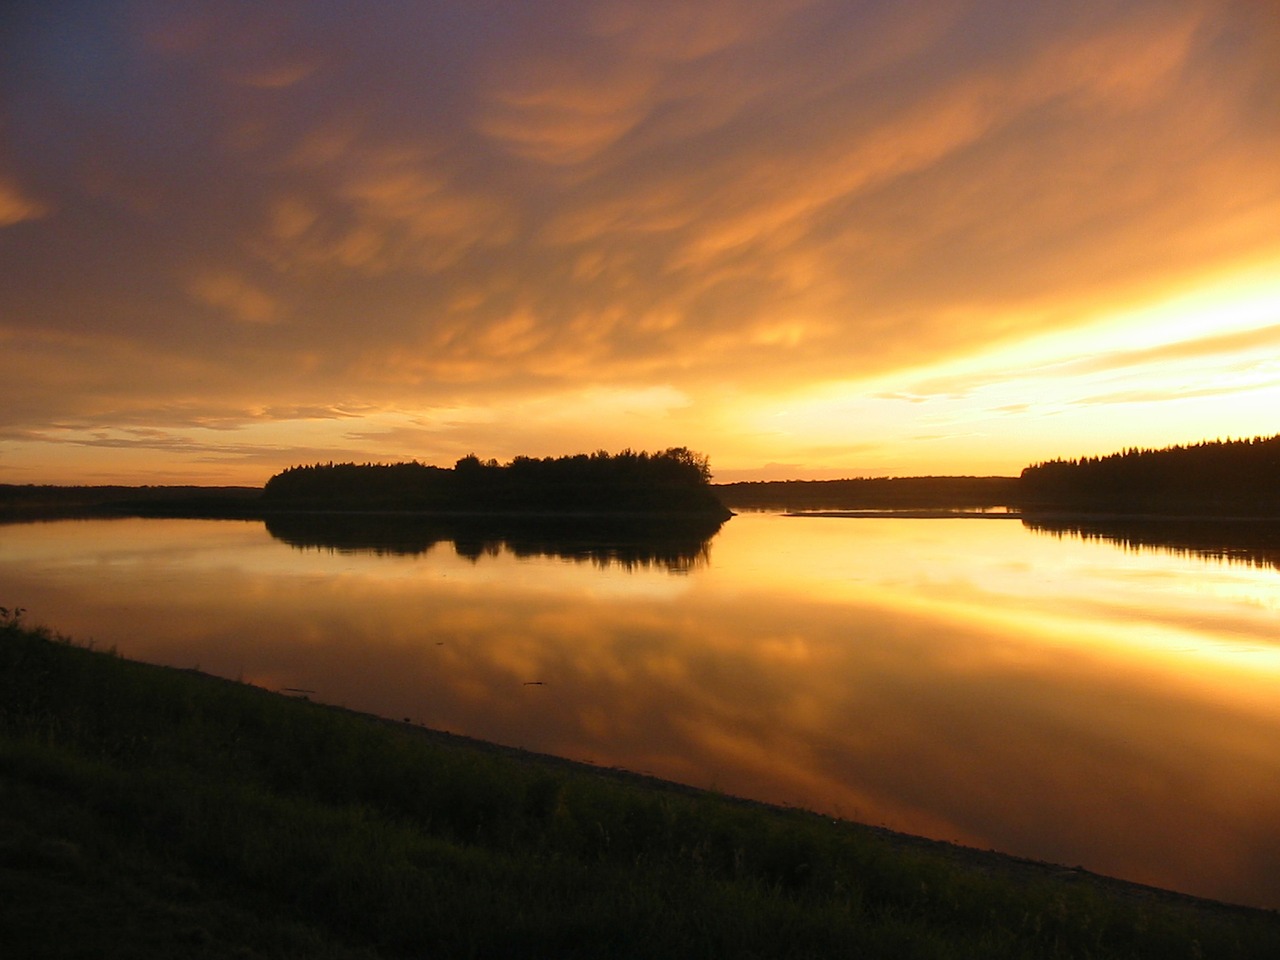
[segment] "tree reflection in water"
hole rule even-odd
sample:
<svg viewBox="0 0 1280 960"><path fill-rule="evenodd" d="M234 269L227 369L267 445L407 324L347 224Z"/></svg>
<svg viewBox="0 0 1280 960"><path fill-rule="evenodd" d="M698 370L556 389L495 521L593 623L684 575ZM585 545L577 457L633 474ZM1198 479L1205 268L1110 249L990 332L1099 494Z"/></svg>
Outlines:
<svg viewBox="0 0 1280 960"><path fill-rule="evenodd" d="M267 516L266 528L273 537L299 549L326 549L342 553L370 553L380 555L421 555L442 543L452 543L456 554L472 561L506 552L520 558L543 556L627 569L658 568L674 573L686 573L708 563L710 540L721 527L721 521L678 517L578 516L426 516L383 514L284 514Z"/></svg>
<svg viewBox="0 0 1280 960"><path fill-rule="evenodd" d="M1023 517L1023 525L1033 531L1061 537L1069 535L1116 544L1130 550L1163 551L1179 555L1242 563L1253 567L1280 569L1280 520L1249 518L1234 519L1214 518L1122 517L1042 517L1028 515Z"/></svg>

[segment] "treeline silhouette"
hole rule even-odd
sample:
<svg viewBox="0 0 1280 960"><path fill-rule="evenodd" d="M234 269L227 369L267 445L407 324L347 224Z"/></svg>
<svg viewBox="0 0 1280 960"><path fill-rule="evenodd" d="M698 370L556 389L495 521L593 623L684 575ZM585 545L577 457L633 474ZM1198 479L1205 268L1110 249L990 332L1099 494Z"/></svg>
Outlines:
<svg viewBox="0 0 1280 960"><path fill-rule="evenodd" d="M263 507L308 510L384 510L456 513L691 514L725 519L730 515L711 487L708 458L681 446L654 453L625 450L616 454L605 452L548 458L517 457L505 465L471 455L458 460L451 469L411 462L386 465L375 464L333 463L291 467L269 479L263 490Z"/></svg>
<svg viewBox="0 0 1280 960"><path fill-rule="evenodd" d="M869 478L811 481L758 481L717 484L715 489L726 506L735 509L779 510L841 510L976 509L1007 506L1016 501L1018 482L1014 477L880 477Z"/></svg>
<svg viewBox="0 0 1280 960"><path fill-rule="evenodd" d="M9 522L139 514L198 514L219 511L230 513L247 510L260 497L261 489L254 487L237 487L85 485L73 486L0 484L0 522Z"/></svg>
<svg viewBox="0 0 1280 960"><path fill-rule="evenodd" d="M1156 449L1131 449L1105 456L1043 462L1024 468L1018 482L1018 497L1025 510L1055 510L1231 516L1280 516L1280 435L1267 438L1215 441Z"/></svg>

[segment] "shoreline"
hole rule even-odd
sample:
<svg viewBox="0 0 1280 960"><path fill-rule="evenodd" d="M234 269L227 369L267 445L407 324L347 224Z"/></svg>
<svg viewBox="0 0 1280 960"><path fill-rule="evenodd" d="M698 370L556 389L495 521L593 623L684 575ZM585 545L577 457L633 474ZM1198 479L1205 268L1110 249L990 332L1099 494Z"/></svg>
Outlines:
<svg viewBox="0 0 1280 960"><path fill-rule="evenodd" d="M52 958L100 955L103 942L122 948L111 956L205 956L304 956L318 960L373 960L408 956L780 957L856 955L881 960L911 955L970 960L1039 957L1141 960L1250 959L1280 956L1280 913L1111 878L1084 870L930 839L417 725L190 669L133 661L18 622L22 611L0 610L0 764L7 804L0 837L0 927L19 954Z"/></svg>
<svg viewBox="0 0 1280 960"><path fill-rule="evenodd" d="M899 506L876 503L861 505L828 504L814 508L787 502L785 498L766 504L725 495L733 484L711 484L711 489L722 502L719 509L588 509L556 508L468 509L279 503L263 499L263 488L223 486L72 486L0 484L0 523L121 517L264 520L274 517L407 517L421 520L543 522L560 520L631 521L641 520L726 522L739 512L777 513L795 517L937 519L1021 519L1028 523L1195 522L1250 523L1280 522L1280 511L1171 504L1169 509L1108 508L1087 504L1019 503L1016 497L1002 503L958 497L955 501L935 500L927 505L905 503ZM896 483L970 478L926 478L891 478Z"/></svg>
<svg viewBox="0 0 1280 960"><path fill-rule="evenodd" d="M991 509L958 507L952 508L862 508L807 510L785 509L752 511L779 513L788 517L840 518L853 519L1019 519L1029 524L1042 523L1082 524L1091 523L1182 523L1186 522L1235 524L1244 523L1280 523L1280 516L1269 514L1240 514L1127 512L1110 513L1093 510L1070 511L1066 510L1047 510L1011 506Z"/></svg>
<svg viewBox="0 0 1280 960"><path fill-rule="evenodd" d="M903 851L913 850L939 854L966 869L1017 876L1032 880L1044 879L1100 887L1136 902L1157 902L1191 907L1205 911L1280 919L1280 907L1262 907L1211 898L1099 873L1080 865L1071 866L997 850L975 847L825 814L804 807L781 804L721 792L621 767L604 765L487 740L356 709L208 673L197 669L147 664L158 669L194 676L204 680L253 690L288 701L296 701L329 712L424 739L440 745L496 755L522 764L565 771L584 777L596 777L646 790L792 817L866 834Z"/></svg>
<svg viewBox="0 0 1280 960"><path fill-rule="evenodd" d="M865 509L834 510L792 510L782 511L784 516L802 518L869 519L1022 519L1024 514L1010 510L990 510L959 508L906 508L902 509L884 508L867 508Z"/></svg>

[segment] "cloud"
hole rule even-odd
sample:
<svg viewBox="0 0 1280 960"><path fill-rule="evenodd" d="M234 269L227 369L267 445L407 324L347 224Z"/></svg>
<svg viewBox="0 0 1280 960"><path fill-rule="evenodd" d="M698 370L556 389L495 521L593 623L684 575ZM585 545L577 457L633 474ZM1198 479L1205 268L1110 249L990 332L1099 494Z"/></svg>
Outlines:
<svg viewBox="0 0 1280 960"><path fill-rule="evenodd" d="M1085 373L1164 363L1171 361L1202 360L1212 357L1257 354L1280 356L1280 321L1270 326L1227 333L1183 339L1170 343L1135 349L1110 352L1097 357L1084 358L1073 361L1062 368L1063 373Z"/></svg>
<svg viewBox="0 0 1280 960"><path fill-rule="evenodd" d="M0 45L6 100L0 144L0 205L1 249L0 330L22 342L38 374L4 387L8 421L35 429L60 417L205 404L211 409L327 408L340 404L407 410L564 397L594 386L640 391L668 386L691 398L786 390L913 369L1083 323L1118 304L1139 303L1240 264L1280 256L1280 125L1274 123L1280 27L1260 5L1190 1L1061 7L1020 4L718 0L697 4L578 0L546 7L503 1L419 6L130 4L59 18L28 4ZM85 351L102 348L111 360L93 365Z"/></svg>
<svg viewBox="0 0 1280 960"><path fill-rule="evenodd" d="M1252 380L1240 383L1216 384L1199 387L1184 387L1161 390L1135 390L1083 396L1070 401L1071 406L1112 406L1126 404L1161 404L1173 401L1184 401L1200 398L1220 398L1237 394L1244 394L1280 388L1280 374L1267 380Z"/></svg>
<svg viewBox="0 0 1280 960"><path fill-rule="evenodd" d="M51 212L47 206L29 197L15 183L0 174L0 228L6 227L26 221L39 219Z"/></svg>
<svg viewBox="0 0 1280 960"><path fill-rule="evenodd" d="M195 298L208 305L225 311L238 321L249 323L273 323L279 319L280 311L279 304L273 297L242 277L232 272L204 272L192 279L188 289Z"/></svg>
<svg viewBox="0 0 1280 960"><path fill-rule="evenodd" d="M513 74L496 83L488 104L476 123L481 131L520 157L552 164L575 164L589 160L633 130L646 114L653 77L641 67L629 69L616 63L591 71L590 77L574 71L575 64L553 56L539 61L524 61Z"/></svg>
<svg viewBox="0 0 1280 960"><path fill-rule="evenodd" d="M1191 334L1149 346L1135 347L1104 346L1084 336L1074 343L1059 343L1059 356L1046 356L1047 346L1028 355L972 372L912 380L910 389L871 393L873 398L921 404L940 400L965 401L985 390L1019 382L1029 389L1032 383L1055 384L1054 391L1062 389L1061 385L1105 378L1163 375L1168 380L1172 369L1184 381L1182 391L1152 391L1149 396L1200 395L1207 396L1256 389L1256 384L1223 383L1222 373L1239 375L1250 370L1271 365L1280 347L1280 324L1221 333ZM1214 376L1215 385L1194 391L1186 381L1191 376L1198 382ZM1217 319L1211 309L1207 316L1198 317L1202 323ZM1166 323L1185 320L1185 316L1169 317ZM1161 335L1158 325L1150 330L1153 337Z"/></svg>

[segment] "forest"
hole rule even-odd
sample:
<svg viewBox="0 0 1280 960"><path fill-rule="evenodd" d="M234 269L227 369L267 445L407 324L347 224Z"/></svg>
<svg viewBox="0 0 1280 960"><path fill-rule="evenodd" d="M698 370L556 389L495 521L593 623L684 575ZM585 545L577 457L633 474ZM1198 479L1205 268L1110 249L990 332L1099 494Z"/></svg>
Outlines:
<svg viewBox="0 0 1280 960"><path fill-rule="evenodd" d="M1104 456L1049 460L1026 467L1018 477L939 476L712 483L708 458L683 446L652 453L630 450L541 458L518 456L504 465L469 454L447 469L414 461L389 464L330 463L290 467L270 478L264 487L0 486L0 522L105 515L258 517L265 513L316 511L408 512L450 514L572 514L700 517L722 523L736 509L811 511L832 510L976 510L1005 507L1040 516L1051 513L1280 518L1280 435L1263 438L1213 441L1154 449L1132 448Z"/></svg>
<svg viewBox="0 0 1280 960"><path fill-rule="evenodd" d="M1264 438L1213 441L1155 449L1130 449L1105 456L1043 462L1024 468L1018 480L1018 498L1025 509L1093 510L1107 512L1213 515L1280 516L1280 435Z"/></svg>
<svg viewBox="0 0 1280 960"><path fill-rule="evenodd" d="M654 453L625 450L616 454L605 452L546 458L517 457L504 465L472 455L459 459L451 469L410 462L384 465L344 463L292 467L270 478L263 489L263 507L314 510L390 510L467 513L692 514L726 519L730 515L711 487L708 458L681 446Z"/></svg>
<svg viewBox="0 0 1280 960"><path fill-rule="evenodd" d="M161 486L85 485L73 486L0 484L0 523L25 521L125 515L161 515L188 516L253 514L253 507L261 493L261 488L236 486Z"/></svg>

